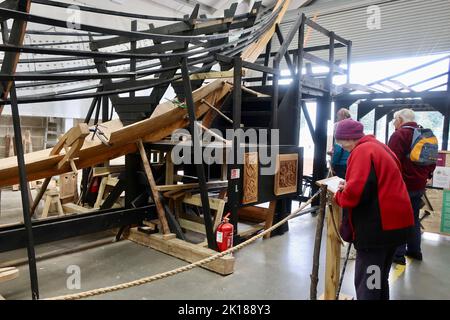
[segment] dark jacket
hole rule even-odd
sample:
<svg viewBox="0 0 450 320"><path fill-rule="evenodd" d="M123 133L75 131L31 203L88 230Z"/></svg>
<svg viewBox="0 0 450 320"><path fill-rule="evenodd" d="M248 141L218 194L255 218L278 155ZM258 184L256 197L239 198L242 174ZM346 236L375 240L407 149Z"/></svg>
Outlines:
<svg viewBox="0 0 450 320"><path fill-rule="evenodd" d="M436 166L435 164L426 166L420 166L413 163L407 155L410 153L413 134L414 130L410 128L404 128L407 126L416 128L418 126L416 122L409 122L402 125L402 127L395 131L390 138L388 145L393 152L395 153L401 164L402 168L402 175L407 187L408 191L419 191L424 190L428 179L430 179Z"/></svg>
<svg viewBox="0 0 450 320"><path fill-rule="evenodd" d="M361 139L349 156L346 178L346 185L343 191L336 192L336 201L339 206L349 209L349 214L355 248L360 249L397 246L405 243L411 234L414 223L413 212L407 190L401 174L399 161L388 147L380 142L373 135L367 135Z"/></svg>
<svg viewBox="0 0 450 320"><path fill-rule="evenodd" d="M347 165L347 161L350 154L349 152L345 150L339 145L335 143L333 147L333 153L331 161L331 163L333 167L337 165L345 166Z"/></svg>

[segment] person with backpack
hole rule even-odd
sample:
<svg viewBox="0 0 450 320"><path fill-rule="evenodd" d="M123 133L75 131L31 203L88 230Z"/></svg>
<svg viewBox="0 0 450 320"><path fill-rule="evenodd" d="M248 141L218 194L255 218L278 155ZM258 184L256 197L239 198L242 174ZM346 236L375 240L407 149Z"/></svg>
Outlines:
<svg viewBox="0 0 450 320"><path fill-rule="evenodd" d="M388 145L400 161L402 170L402 176L407 188L414 214L415 225L414 230L414 235L408 240L407 244L398 247L393 261L398 264L405 265L406 263L405 255L412 258L420 261L423 259L421 247L421 233L419 215L421 200L424 193L427 182L431 178L436 165L438 150L438 143L436 138L430 129L424 129L415 122L415 114L413 110L409 109L402 109L394 114L394 126L396 130L389 139Z"/></svg>
<svg viewBox="0 0 450 320"><path fill-rule="evenodd" d="M349 119L338 122L335 134L336 142L350 153L345 182L340 183L339 190L335 194L335 201L340 207L348 209L349 217L345 227L348 231L348 240L344 240L353 242L357 252L355 264L355 287L358 300L389 300L389 275L393 258L397 247L406 242L411 235L414 223L413 212L406 187L401 174L401 165L394 153L384 144L380 142L372 135L364 135L363 126L360 122Z"/></svg>

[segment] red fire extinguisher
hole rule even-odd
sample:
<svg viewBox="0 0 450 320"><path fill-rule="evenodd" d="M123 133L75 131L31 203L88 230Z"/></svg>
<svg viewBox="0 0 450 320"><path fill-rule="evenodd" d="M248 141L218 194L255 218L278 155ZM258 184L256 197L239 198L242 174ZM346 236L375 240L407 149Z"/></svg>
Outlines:
<svg viewBox="0 0 450 320"><path fill-rule="evenodd" d="M230 214L229 212L223 219L222 223L217 227L216 236L216 240L219 252L221 252L225 251L233 246L233 235L234 227L229 221L228 217Z"/></svg>

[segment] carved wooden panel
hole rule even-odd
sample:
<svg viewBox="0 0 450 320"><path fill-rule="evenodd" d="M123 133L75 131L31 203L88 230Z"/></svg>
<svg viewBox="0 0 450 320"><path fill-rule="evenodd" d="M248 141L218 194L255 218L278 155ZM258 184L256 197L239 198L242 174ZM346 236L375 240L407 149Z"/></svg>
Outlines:
<svg viewBox="0 0 450 320"><path fill-rule="evenodd" d="M256 202L258 201L258 153L256 152L245 153L244 161L243 194L243 198L242 203L244 204Z"/></svg>
<svg viewBox="0 0 450 320"><path fill-rule="evenodd" d="M280 195L297 192L298 174L298 154L296 153L294 154L286 154L278 155L277 162L277 168L275 177L274 190L275 195Z"/></svg>

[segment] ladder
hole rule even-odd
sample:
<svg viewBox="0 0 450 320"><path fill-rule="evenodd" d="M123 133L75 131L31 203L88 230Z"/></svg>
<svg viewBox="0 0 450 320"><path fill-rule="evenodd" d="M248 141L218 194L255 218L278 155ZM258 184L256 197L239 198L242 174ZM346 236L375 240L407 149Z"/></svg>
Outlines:
<svg viewBox="0 0 450 320"><path fill-rule="evenodd" d="M58 124L53 117L47 117L46 120L45 132L44 139L44 149L51 148L55 146L57 144L58 140Z"/></svg>

